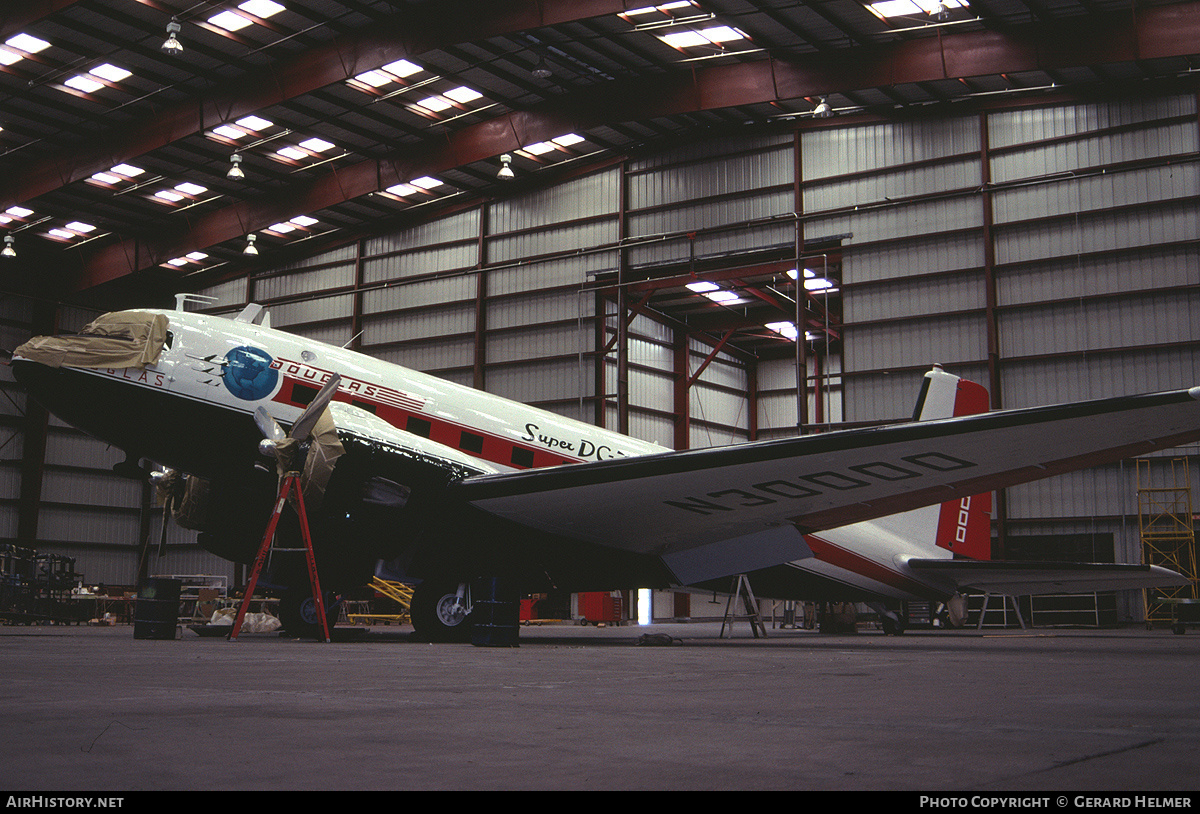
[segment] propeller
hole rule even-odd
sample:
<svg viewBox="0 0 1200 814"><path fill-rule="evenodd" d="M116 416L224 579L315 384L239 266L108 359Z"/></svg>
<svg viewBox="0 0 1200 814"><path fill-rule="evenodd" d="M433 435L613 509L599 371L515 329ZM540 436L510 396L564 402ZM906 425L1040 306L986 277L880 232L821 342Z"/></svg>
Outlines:
<svg viewBox="0 0 1200 814"><path fill-rule="evenodd" d="M286 433L265 407L259 405L254 414L254 419L264 439L258 443L261 454L275 457L280 476L302 469L301 483L304 489L306 501L315 505L323 494L335 461L345 452L337 438L336 429L327 409L340 384L340 376L335 372L323 386L294 423L290 431Z"/></svg>
<svg viewBox="0 0 1200 814"><path fill-rule="evenodd" d="M255 410L254 419L264 437L259 443L259 450L265 455L273 455L278 461L283 472L290 471L297 447L307 441L339 386L341 376L335 373L322 387L292 426L290 433L286 433L265 408L260 406Z"/></svg>

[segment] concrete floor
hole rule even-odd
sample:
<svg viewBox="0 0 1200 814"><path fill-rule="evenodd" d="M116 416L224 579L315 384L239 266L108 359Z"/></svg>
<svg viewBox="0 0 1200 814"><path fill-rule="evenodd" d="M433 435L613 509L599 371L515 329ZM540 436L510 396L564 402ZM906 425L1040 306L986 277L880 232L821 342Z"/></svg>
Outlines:
<svg viewBox="0 0 1200 814"><path fill-rule="evenodd" d="M1130 628L1102 631L912 631L894 638L875 632L839 635L777 629L757 641L740 622L733 639L718 639L719 623L595 628L560 626L523 628L519 649L412 643L402 627L340 628L329 644L245 634L236 642L184 633L179 641L134 640L131 627L1 627L0 648L4 721L0 749L0 789L35 792L224 789L598 789L802 789L949 791L1190 791L1200 786L1200 699L1196 691L1200 634ZM665 632L682 643L666 647L636 646L640 635Z"/></svg>

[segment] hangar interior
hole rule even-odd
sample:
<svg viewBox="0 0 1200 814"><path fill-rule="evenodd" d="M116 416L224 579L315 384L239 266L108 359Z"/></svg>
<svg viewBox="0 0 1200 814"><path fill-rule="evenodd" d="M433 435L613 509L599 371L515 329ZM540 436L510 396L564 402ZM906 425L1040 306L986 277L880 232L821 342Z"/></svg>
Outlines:
<svg viewBox="0 0 1200 814"><path fill-rule="evenodd" d="M275 326L680 450L909 420L923 373L934 364L989 387L993 408L1013 408L1194 387L1200 370L1200 2L977 0L930 5L829 0L690 0L647 6L633 2L491 2L82 0L50 3L27 1L0 14L0 228L11 256L0 257L0 333L6 351L33 335L76 330L107 309L170 306L178 292L213 298L189 307L223 315L260 302ZM157 541L162 517L149 486L113 472L124 456L40 411L3 370L0 539L74 560L86 584L133 585L146 541ZM1151 456L1140 471L1131 460L1004 490L994 506L994 556L1139 563L1138 483L1175 485L1195 446ZM239 575L172 524L162 557L151 554L150 573ZM1142 620L1141 592L1113 598L1114 619ZM687 616L665 595L654 617Z"/></svg>

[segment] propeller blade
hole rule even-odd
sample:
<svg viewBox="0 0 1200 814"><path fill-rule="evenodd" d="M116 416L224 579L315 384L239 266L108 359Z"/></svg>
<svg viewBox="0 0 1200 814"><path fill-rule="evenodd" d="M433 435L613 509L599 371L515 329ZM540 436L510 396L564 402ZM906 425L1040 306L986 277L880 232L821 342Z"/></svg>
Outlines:
<svg viewBox="0 0 1200 814"><path fill-rule="evenodd" d="M340 383L340 375L335 373L325 384L299 417L291 429L290 436L302 442L308 437L320 416L335 394Z"/></svg>
<svg viewBox="0 0 1200 814"><path fill-rule="evenodd" d="M283 440L286 436L282 428L264 407L260 406L255 410L254 419L264 438L272 442L277 442Z"/></svg>

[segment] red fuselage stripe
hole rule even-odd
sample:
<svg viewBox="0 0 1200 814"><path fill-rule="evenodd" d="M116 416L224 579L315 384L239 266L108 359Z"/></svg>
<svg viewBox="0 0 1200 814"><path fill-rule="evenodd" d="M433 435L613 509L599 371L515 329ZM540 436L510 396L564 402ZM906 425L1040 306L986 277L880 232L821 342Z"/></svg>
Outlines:
<svg viewBox="0 0 1200 814"><path fill-rule="evenodd" d="M805 540L819 560L912 595L930 599L944 599L946 594L899 572L813 535L806 535Z"/></svg>

